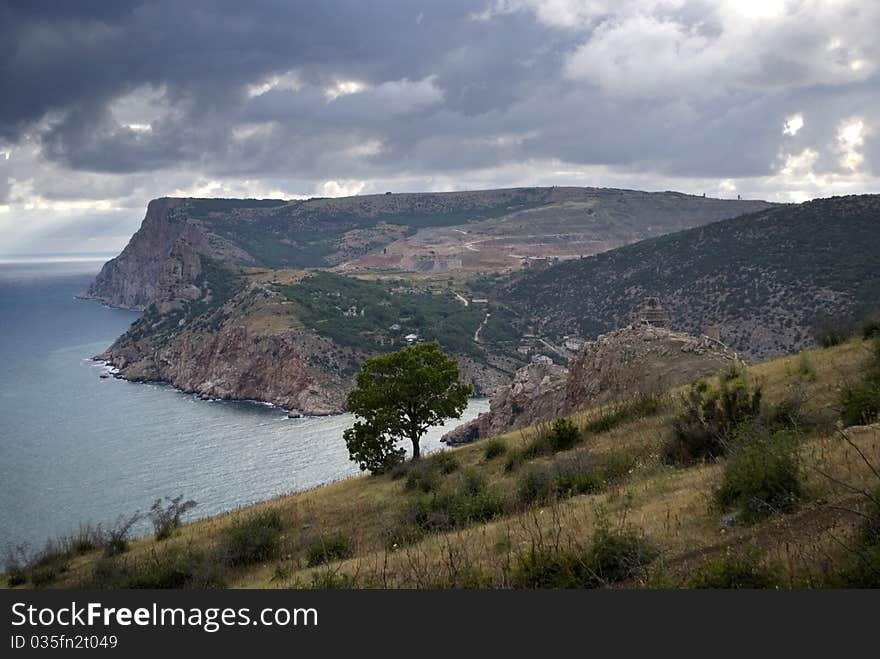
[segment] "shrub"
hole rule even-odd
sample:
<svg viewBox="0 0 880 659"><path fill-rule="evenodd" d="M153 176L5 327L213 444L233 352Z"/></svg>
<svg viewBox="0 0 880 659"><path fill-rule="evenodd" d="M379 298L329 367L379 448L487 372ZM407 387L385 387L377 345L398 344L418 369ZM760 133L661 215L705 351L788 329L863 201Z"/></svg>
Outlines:
<svg viewBox="0 0 880 659"><path fill-rule="evenodd" d="M555 474L554 479L556 491L559 497L567 497L600 491L604 485L603 479L594 466L581 455L566 456L556 460L553 466Z"/></svg>
<svg viewBox="0 0 880 659"><path fill-rule="evenodd" d="M880 317L874 317L864 320L860 327L860 335L864 340L871 339L876 337L880 337Z"/></svg>
<svg viewBox="0 0 880 659"><path fill-rule="evenodd" d="M618 481L626 477L635 467L637 463L637 459L635 455L629 452L621 451L616 451L604 456L601 466L601 472L602 480L609 483Z"/></svg>
<svg viewBox="0 0 880 659"><path fill-rule="evenodd" d="M6 567L7 586L14 587L26 583L27 579L27 573L22 566L18 566Z"/></svg>
<svg viewBox="0 0 880 659"><path fill-rule="evenodd" d="M183 501L183 494L173 498L166 498L167 505L162 506L162 499L156 499L150 510L149 517L153 525L156 540L161 541L171 537L174 532L180 527L182 514L197 506L196 502L192 500Z"/></svg>
<svg viewBox="0 0 880 659"><path fill-rule="evenodd" d="M664 447L664 459L669 463L690 464L700 460L724 455L728 450L737 429L757 418L761 410L762 391L760 386L752 386L743 371L734 379L730 379L730 374L722 378L718 388L701 381L691 386L683 401L683 409L672 421L672 437Z"/></svg>
<svg viewBox="0 0 880 659"><path fill-rule="evenodd" d="M817 374L808 354L805 351L799 354L797 370L799 375L809 382L814 382L817 378Z"/></svg>
<svg viewBox="0 0 880 659"><path fill-rule="evenodd" d="M225 557L231 565L245 565L268 560L277 556L280 548L280 542L283 526L278 512L270 510L254 515L247 519L235 523L226 529L222 546Z"/></svg>
<svg viewBox="0 0 880 659"><path fill-rule="evenodd" d="M348 558L353 555L353 547L351 539L347 536L341 533L336 533L328 535L323 535L316 541L310 545L307 551L307 566L313 567L334 561Z"/></svg>
<svg viewBox="0 0 880 659"><path fill-rule="evenodd" d="M142 519L142 515L138 511L129 517L119 516L113 526L108 530L104 550L105 556L110 557L123 553L128 550L128 539L132 528Z"/></svg>
<svg viewBox="0 0 880 659"><path fill-rule="evenodd" d="M414 463L409 467L405 484L405 490L419 490L423 492L431 492L438 489L442 480L442 476L450 474L459 469L459 463L456 457L450 453L443 451Z"/></svg>
<svg viewBox="0 0 880 659"><path fill-rule="evenodd" d="M716 493L716 501L723 510L738 508L741 521L750 523L776 512L788 511L805 496L804 480L799 457L796 436L784 433L777 433L769 438L759 438L741 443L727 461L722 484Z"/></svg>
<svg viewBox="0 0 880 659"><path fill-rule="evenodd" d="M763 423L770 432L785 431L807 431L816 426L816 421L807 414L804 410L806 399L802 388L798 387L790 395L770 407L764 414Z"/></svg>
<svg viewBox="0 0 880 659"><path fill-rule="evenodd" d="M581 434L577 427L568 419L562 418L555 421L549 434L549 446L551 451L556 452L567 450L575 446L581 440Z"/></svg>
<svg viewBox="0 0 880 659"><path fill-rule="evenodd" d="M105 535L100 526L94 527L90 525L81 525L76 533L72 535L65 540L65 544L68 552L77 555L83 555L104 546L106 540Z"/></svg>
<svg viewBox="0 0 880 659"><path fill-rule="evenodd" d="M517 497L520 503L527 505L536 502L545 502L555 495L556 491L556 485L552 471L549 467L543 466L531 465L521 477L517 489Z"/></svg>
<svg viewBox="0 0 880 659"><path fill-rule="evenodd" d="M357 581L355 577L346 573L336 571L329 569L313 572L311 576L311 588L318 589L337 589L350 590L357 587Z"/></svg>
<svg viewBox="0 0 880 659"><path fill-rule="evenodd" d="M403 509L397 528L391 535L399 545L411 538L418 538L421 531L443 531L473 523L488 521L498 516L504 510L504 498L494 489L489 487L481 475L473 471L465 471L457 477L456 482L436 492L419 494Z"/></svg>
<svg viewBox="0 0 880 659"><path fill-rule="evenodd" d="M517 563L511 576L512 586L522 588L596 588L606 586L636 577L656 558L657 552L645 538L631 529L612 530L602 524L594 533L590 546L586 551L543 546L534 546L517 557Z"/></svg>
<svg viewBox="0 0 880 659"><path fill-rule="evenodd" d="M8 587L14 587L23 584L27 581L27 572L26 568L28 561L28 544L14 545L10 543L5 547L4 564Z"/></svg>
<svg viewBox="0 0 880 659"><path fill-rule="evenodd" d="M429 466L416 463L408 472L404 486L406 490L418 490L424 492L432 492L439 488L441 481L440 474Z"/></svg>
<svg viewBox="0 0 880 659"><path fill-rule="evenodd" d="M870 381L844 385L840 391L840 401L842 409L841 419L845 426L864 425L871 423L880 415L880 384Z"/></svg>
<svg viewBox="0 0 880 659"><path fill-rule="evenodd" d="M98 589L182 589L186 588L199 589L213 589L226 587L222 564L210 555L188 548L174 548L154 553L149 557L135 561L122 561L118 558L104 558L97 562L92 572L81 586L85 588Z"/></svg>
<svg viewBox="0 0 880 659"><path fill-rule="evenodd" d="M658 552L647 542L643 536L630 529L615 531L601 525L594 535L590 552L590 563L591 569L600 585L607 585L635 577L657 556Z"/></svg>
<svg viewBox="0 0 880 659"><path fill-rule="evenodd" d="M460 465L456 456L448 451L440 451L427 458L425 461L442 474L447 475L458 470Z"/></svg>
<svg viewBox="0 0 880 659"><path fill-rule="evenodd" d="M508 450L505 442L497 438L486 441L484 452L484 458L487 460L492 460L504 454Z"/></svg>
<svg viewBox="0 0 880 659"><path fill-rule="evenodd" d="M729 548L723 557L709 561L701 568L689 583L690 587L704 589L764 589L781 587L783 582L781 567L776 563L767 563L763 552L755 546L750 546L744 550L734 553Z"/></svg>

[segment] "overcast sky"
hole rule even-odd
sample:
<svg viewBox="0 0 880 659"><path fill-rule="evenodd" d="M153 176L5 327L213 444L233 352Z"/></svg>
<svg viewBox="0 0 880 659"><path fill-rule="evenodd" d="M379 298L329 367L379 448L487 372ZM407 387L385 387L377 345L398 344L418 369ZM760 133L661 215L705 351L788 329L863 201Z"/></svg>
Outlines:
<svg viewBox="0 0 880 659"><path fill-rule="evenodd" d="M595 185L789 201L832 195L880 191L880 2L869 0L664 0L285 0L111 0L1 0L0 9L0 254L117 251L139 225L148 199L168 195L282 197L544 185Z"/></svg>

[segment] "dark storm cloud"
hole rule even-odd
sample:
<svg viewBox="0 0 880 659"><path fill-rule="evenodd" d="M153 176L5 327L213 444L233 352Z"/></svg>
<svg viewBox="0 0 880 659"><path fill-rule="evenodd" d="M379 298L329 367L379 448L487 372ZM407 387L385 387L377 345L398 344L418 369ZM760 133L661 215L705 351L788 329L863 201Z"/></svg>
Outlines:
<svg viewBox="0 0 880 659"><path fill-rule="evenodd" d="M877 121L878 77L858 73L876 65L871 24L875 10L814 10L811 22L775 16L743 24L729 2L556 2L542 5L536 0L449 0L419 3L411 0L238 1L116 0L104 2L4 2L0 15L0 147L31 137L48 163L74 172L127 173L191 171L207 177L286 177L300 181L464 172L535 160L618 167L670 177L761 177L779 168L784 152L815 147L819 166L840 170L835 149L839 123L854 114ZM807 124L798 136L783 136L781 129L787 115L803 112ZM877 131L866 130L863 149L867 164L877 159ZM344 81L361 83L357 92L331 99L327 90ZM790 3L796 14L822 3ZM283 83L271 88L271 76L283 76ZM259 94L248 90L265 83Z"/></svg>

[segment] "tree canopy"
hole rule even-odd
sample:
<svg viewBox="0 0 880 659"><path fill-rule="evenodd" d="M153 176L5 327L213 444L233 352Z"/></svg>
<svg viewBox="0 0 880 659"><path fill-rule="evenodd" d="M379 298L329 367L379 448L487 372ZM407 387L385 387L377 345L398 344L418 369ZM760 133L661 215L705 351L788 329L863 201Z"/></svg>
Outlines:
<svg viewBox="0 0 880 659"><path fill-rule="evenodd" d="M399 351L366 360L357 378L357 387L348 395L347 408L358 417L353 427L345 431L344 436L352 460L358 463L361 469L378 474L404 459L405 451L397 445L400 440L409 440L412 444L414 461L420 457L420 440L428 428L450 418L459 418L466 407L472 387L459 381L459 369L456 361L444 353L436 342L412 345Z"/></svg>

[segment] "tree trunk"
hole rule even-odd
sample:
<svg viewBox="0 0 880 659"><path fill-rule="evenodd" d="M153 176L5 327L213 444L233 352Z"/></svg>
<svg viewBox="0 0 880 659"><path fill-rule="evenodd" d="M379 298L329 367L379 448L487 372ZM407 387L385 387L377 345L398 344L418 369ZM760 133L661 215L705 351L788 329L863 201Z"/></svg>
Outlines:
<svg viewBox="0 0 880 659"><path fill-rule="evenodd" d="M413 447L412 461L416 461L420 459L420 453L419 438L411 438L412 443Z"/></svg>

